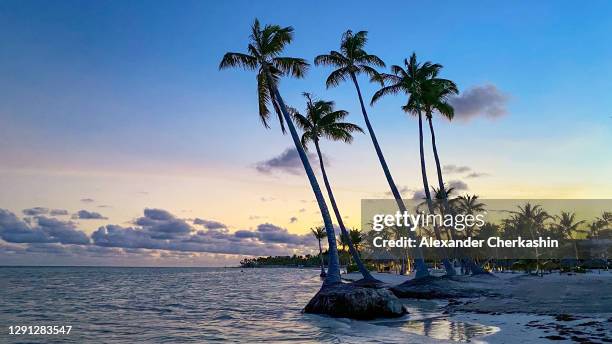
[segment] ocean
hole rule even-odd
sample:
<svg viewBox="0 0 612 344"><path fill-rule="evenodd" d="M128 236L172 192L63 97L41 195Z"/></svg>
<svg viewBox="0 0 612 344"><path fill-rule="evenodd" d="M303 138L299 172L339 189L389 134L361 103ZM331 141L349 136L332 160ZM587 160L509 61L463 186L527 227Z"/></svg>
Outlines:
<svg viewBox="0 0 612 344"><path fill-rule="evenodd" d="M440 312L438 305L431 301L409 305L410 315L403 318L390 320L360 321L305 314L301 310L322 284L317 269L163 268L60 267L0 267L0 343L205 343L217 342L250 343L265 342L332 343L416 343L455 340L464 341L476 336L495 332L495 328L451 321ZM37 326L72 326L70 334L24 335L10 335L10 326Z"/></svg>

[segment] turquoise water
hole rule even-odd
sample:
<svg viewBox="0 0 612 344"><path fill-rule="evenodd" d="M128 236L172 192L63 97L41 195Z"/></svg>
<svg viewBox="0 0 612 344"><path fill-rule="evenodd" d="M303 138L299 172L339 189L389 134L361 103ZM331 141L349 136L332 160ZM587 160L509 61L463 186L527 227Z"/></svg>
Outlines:
<svg viewBox="0 0 612 344"><path fill-rule="evenodd" d="M19 268L3 267L0 271L0 342L73 343L103 342L108 343L183 343L235 342L248 343L267 341L283 342L382 343L419 343L425 341L466 340L476 335L486 334L489 330L482 326L472 327L451 322L438 312L435 304L425 303L410 305L410 316L392 321L384 320L365 322L303 314L301 310L322 284L317 270L299 269L248 269L202 268L118 268L62 267ZM10 325L71 325L72 329L69 335L9 336ZM445 334L454 333L454 338Z"/></svg>

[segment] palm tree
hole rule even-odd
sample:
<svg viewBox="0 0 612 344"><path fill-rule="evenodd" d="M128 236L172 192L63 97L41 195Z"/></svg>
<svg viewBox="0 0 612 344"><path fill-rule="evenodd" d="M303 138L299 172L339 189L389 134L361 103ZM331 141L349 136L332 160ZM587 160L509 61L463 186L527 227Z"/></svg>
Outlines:
<svg viewBox="0 0 612 344"><path fill-rule="evenodd" d="M380 78L390 85L384 86L373 95L371 102L373 104L384 96L393 94L404 93L409 97L406 105L402 107L403 111L418 117L420 158L421 170L423 185L429 212L434 214L434 208L427 176L426 171L423 136L422 112L426 110L424 89L443 82L443 80L436 78L439 70L442 66L438 64L434 64L429 61L421 64L417 62L416 54L414 52L409 59L404 59L405 68L394 64L391 68L393 74L382 74ZM454 275L455 271L449 260L445 249L443 252L443 262L447 275ZM436 239L441 240L440 229L434 225L434 230Z"/></svg>
<svg viewBox="0 0 612 344"><path fill-rule="evenodd" d="M304 149L307 149L309 142L313 142L317 153L324 182L332 208L341 231L341 238L346 238L346 243L353 258L365 280L372 281L377 281L370 273L361 260L358 253L353 244L344 223L336 202L326 171L324 162L319 143L321 137L327 138L331 140L342 141L346 143L351 143L353 139L352 132L364 132L360 127L351 123L341 121L348 115L347 111L334 109L334 102L319 100L315 101L309 93L303 93L307 100L306 109L306 117L297 112L293 113L296 123L303 131L301 142Z"/></svg>
<svg viewBox="0 0 612 344"><path fill-rule="evenodd" d="M528 232L527 235L530 235L532 239L535 239L535 235L541 233L544 229L546 220L552 217L539 205L533 205L528 202L522 206L518 206L519 211L512 211L513 218L506 222L516 229L514 236L518 236L522 234L521 232L526 228ZM537 246L535 246L536 266L538 271L542 272L540 265L540 254Z"/></svg>
<svg viewBox="0 0 612 344"><path fill-rule="evenodd" d="M573 238L572 234L576 232L582 232L577 228L581 225L586 222L584 220L575 222L575 213L573 213L562 211L560 215L554 217L558 220L558 224L554 226L557 232L562 238L566 238L572 240ZM578 261L579 257L576 242L574 240L573 244L575 253L575 257Z"/></svg>
<svg viewBox="0 0 612 344"><path fill-rule="evenodd" d="M392 194L401 213L408 211L393 179L369 119L365 106L357 78L358 75L363 74L370 76L370 79L380 81L380 74L372 67L385 67L385 63L378 57L367 53L364 49L367 39L367 31L360 31L354 34L350 29L343 34L341 41L340 51L332 51L328 54L320 55L315 58L315 65L324 65L336 68L328 77L326 81L327 88L338 86L340 83L349 79L353 82L357 93L365 123L380 163ZM423 252L418 246L415 250L416 256L415 262L416 268L416 273L415 277L421 277L429 275L428 271L423 258ZM412 230L408 234L413 237Z"/></svg>
<svg viewBox="0 0 612 344"><path fill-rule="evenodd" d="M318 240L319 252L320 261L321 267L321 271L320 276L325 278L326 274L324 266L324 261L322 251L321 240L326 238L327 234L323 227L315 227L317 228L312 228L310 229L315 238Z"/></svg>
<svg viewBox="0 0 612 344"><path fill-rule="evenodd" d="M354 228L349 231L349 234L350 242L352 242L358 254L359 254L359 252L362 247L363 238L361 230L356 228Z"/></svg>
<svg viewBox="0 0 612 344"><path fill-rule="evenodd" d="M454 109L448 102L448 97L459 92L454 82L444 79L435 77L423 83L422 92L422 98L423 106L430 130L432 145L436 166L439 190L444 190L445 186L442 174L441 166L436 143L435 133L432 119L434 111L451 121L454 116ZM447 198L443 197L443 203L447 211L451 209Z"/></svg>
<svg viewBox="0 0 612 344"><path fill-rule="evenodd" d="M478 201L478 195L466 195L464 196L460 196L457 198L456 207L458 211L462 214L467 215L476 215L485 211L485 204ZM466 230L466 236L471 238L472 232L472 227L468 227Z"/></svg>
<svg viewBox="0 0 612 344"><path fill-rule="evenodd" d="M277 25L266 25L262 28L257 18L252 26L248 53L238 53L230 52L225 54L219 66L220 70L231 67L241 67L248 70L257 71L257 87L259 99L259 114L264 126L268 127L267 120L269 116L268 104L272 103L279 116L282 129L284 122L288 128L314 193L321 212L328 239L329 253L328 273L324 281L324 286L341 283L339 264L334 230L331 218L322 193L314 173L303 148L291 117L278 89L279 77L289 75L299 78L303 77L308 68L308 64L304 59L291 57L280 57L284 49L293 40L293 27L281 27Z"/></svg>

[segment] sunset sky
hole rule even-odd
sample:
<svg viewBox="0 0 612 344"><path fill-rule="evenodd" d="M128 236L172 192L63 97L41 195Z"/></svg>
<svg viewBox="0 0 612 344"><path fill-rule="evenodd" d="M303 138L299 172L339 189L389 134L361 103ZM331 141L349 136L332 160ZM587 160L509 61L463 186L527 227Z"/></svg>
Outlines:
<svg viewBox="0 0 612 344"><path fill-rule="evenodd" d="M475 193L485 198L612 198L612 102L610 77L612 73L612 2L593 1L579 5L570 1L510 2L395 2L376 7L372 1L329 2L245 1L95 1L1 1L0 10L0 264L233 265L244 255L285 254L315 248L307 229L322 223L315 201L288 135L282 135L276 121L268 131L258 118L254 73L240 70L217 70L225 51L245 52L252 20L295 27L295 37L285 54L309 59L338 48L341 34L348 29L370 31L367 51L382 58L388 65L399 64L411 54L444 65L442 76L456 81L462 93L455 99L456 117L452 122L436 118L438 146L448 181L461 193ZM387 198L388 188L368 136L359 134L352 145L322 142L337 200L349 226L359 226L361 198ZM368 110L385 155L405 199L417 195L421 184L416 120L400 111L406 96L384 98ZM279 88L288 104L303 109L305 90L350 112L348 120L364 127L354 88L348 83L327 91L324 81L331 69L312 66L305 80L284 79ZM368 101L377 87L362 76L360 83ZM100 227L116 229L124 237L101 236ZM436 180L432 155L427 155L430 179Z"/></svg>

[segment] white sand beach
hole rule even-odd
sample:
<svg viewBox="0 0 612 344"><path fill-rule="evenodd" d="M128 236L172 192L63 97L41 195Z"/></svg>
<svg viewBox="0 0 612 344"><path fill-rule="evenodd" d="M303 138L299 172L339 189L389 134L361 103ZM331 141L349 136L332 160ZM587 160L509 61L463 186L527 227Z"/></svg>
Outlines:
<svg viewBox="0 0 612 344"><path fill-rule="evenodd" d="M407 317L417 319L427 319L438 318L450 323L475 324L487 326L498 329L469 340L478 343L508 343L524 342L529 343L564 342L607 343L612 342L612 272L605 271L580 274L546 274L542 277L527 275L523 273L496 273L491 276L462 276L441 282L449 288L466 288L482 290L482 295L478 297L446 300L436 300L429 310L429 318L423 318L422 312L424 302L412 299L401 299L411 312ZM387 273L373 273L376 278L390 285L398 285L413 277ZM345 280L358 280L361 276L357 273L342 275ZM413 325L412 330L420 334L426 326L417 327ZM461 338L443 337L447 334L442 333L440 340L449 339L456 340Z"/></svg>

